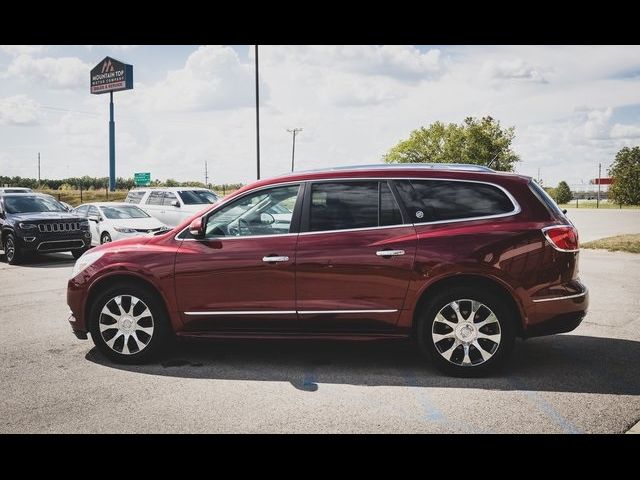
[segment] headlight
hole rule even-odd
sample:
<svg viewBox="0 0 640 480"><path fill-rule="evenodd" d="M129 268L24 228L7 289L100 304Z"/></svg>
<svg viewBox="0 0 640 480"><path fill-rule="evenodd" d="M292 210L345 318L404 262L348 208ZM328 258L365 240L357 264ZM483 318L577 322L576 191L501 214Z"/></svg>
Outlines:
<svg viewBox="0 0 640 480"><path fill-rule="evenodd" d="M90 252L90 251L83 254L76 262L72 271L71 278L75 277L77 275L85 269L94 263L103 256L103 252Z"/></svg>
<svg viewBox="0 0 640 480"><path fill-rule="evenodd" d="M117 232L124 233L136 233L136 230L131 228L121 227L114 227L114 228Z"/></svg>
<svg viewBox="0 0 640 480"><path fill-rule="evenodd" d="M37 228L37 226L36 225L29 223L21 222L18 224L21 229L26 230L31 230Z"/></svg>

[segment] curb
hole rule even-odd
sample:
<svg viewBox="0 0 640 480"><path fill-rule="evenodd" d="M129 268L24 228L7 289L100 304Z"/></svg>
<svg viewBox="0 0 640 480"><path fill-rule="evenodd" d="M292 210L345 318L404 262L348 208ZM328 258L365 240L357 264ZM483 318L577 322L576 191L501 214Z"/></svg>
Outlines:
<svg viewBox="0 0 640 480"><path fill-rule="evenodd" d="M640 421L638 421L635 425L630 428L627 432L624 433L628 434L640 434Z"/></svg>

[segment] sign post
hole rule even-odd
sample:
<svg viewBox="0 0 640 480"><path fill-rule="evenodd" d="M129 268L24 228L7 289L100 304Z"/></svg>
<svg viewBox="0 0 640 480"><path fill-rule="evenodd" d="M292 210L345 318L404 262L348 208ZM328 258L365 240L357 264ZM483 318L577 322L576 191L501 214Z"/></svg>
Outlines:
<svg viewBox="0 0 640 480"><path fill-rule="evenodd" d="M146 186L150 185L150 172L145 172L143 173L134 173L134 182L136 186Z"/></svg>
<svg viewBox="0 0 640 480"><path fill-rule="evenodd" d="M124 90L133 89L133 66L124 63L110 57L106 57L90 71L90 94L97 94L110 93L109 146L109 190L114 191L116 187L115 164L115 128L114 113L113 92Z"/></svg>

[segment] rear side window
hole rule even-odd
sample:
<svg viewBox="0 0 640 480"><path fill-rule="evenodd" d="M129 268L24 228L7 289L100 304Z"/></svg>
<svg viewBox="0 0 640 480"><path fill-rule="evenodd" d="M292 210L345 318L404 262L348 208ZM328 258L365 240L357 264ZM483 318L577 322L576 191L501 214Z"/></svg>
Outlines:
<svg viewBox="0 0 640 480"><path fill-rule="evenodd" d="M309 227L310 231L342 230L346 229L365 228L399 224L403 223L399 208L386 182L369 181L365 182L338 182L313 184L311 190L311 197Z"/></svg>
<svg viewBox="0 0 640 480"><path fill-rule="evenodd" d="M146 202L147 205L161 205L163 204L164 192L160 191L155 191L151 192Z"/></svg>
<svg viewBox="0 0 640 480"><path fill-rule="evenodd" d="M396 181L397 188L410 216L415 223L437 221L455 220L506 214L513 212L516 208L507 195L499 188L489 184L461 181L435 180L407 180L405 181Z"/></svg>
<svg viewBox="0 0 640 480"><path fill-rule="evenodd" d="M125 200L128 203L132 203L136 204L140 203L145 193L144 191L129 191L129 192Z"/></svg>
<svg viewBox="0 0 640 480"><path fill-rule="evenodd" d="M171 206L172 202L177 201L179 201L178 200L174 193L170 192L164 192L163 203L163 205L167 206Z"/></svg>

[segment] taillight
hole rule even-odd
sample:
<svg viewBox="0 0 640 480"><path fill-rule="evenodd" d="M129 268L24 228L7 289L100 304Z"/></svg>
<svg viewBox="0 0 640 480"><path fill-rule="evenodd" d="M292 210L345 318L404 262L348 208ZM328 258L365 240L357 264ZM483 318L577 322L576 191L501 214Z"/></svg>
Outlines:
<svg viewBox="0 0 640 480"><path fill-rule="evenodd" d="M570 225L562 225L560 226L555 226L543 228L542 231L544 235L551 245L557 250L565 252L575 252L579 250L578 233L576 228Z"/></svg>

